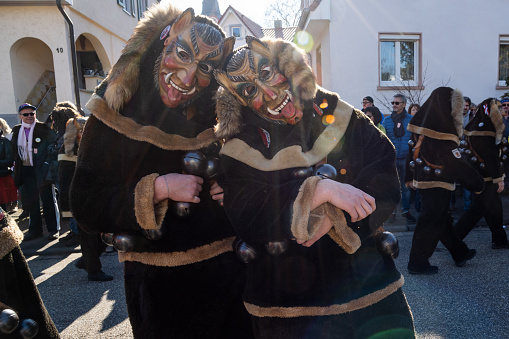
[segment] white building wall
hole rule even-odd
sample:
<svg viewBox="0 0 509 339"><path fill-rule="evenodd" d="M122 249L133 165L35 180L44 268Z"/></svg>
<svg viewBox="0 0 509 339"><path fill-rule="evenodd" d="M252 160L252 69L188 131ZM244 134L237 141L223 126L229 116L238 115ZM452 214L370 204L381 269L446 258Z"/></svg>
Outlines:
<svg viewBox="0 0 509 339"><path fill-rule="evenodd" d="M356 107L361 107L360 103L362 98L367 95L374 96L376 106L382 107L376 101L376 97L392 97L394 91L378 91L379 33L422 33L422 68L427 70L425 97L435 88L444 85L459 89L477 103L490 96L499 96L508 89L496 89L498 72L499 34L509 34L509 27L503 13L509 11L509 0L490 0L489 7L485 2L472 0L459 1L421 0L410 1L400 0L375 1L371 0L335 0L333 1L322 1L316 11L311 13L310 17L323 15L318 13L330 9L330 21L328 29L330 33L330 55L326 54L322 45L322 55L324 86L329 82L325 81L330 73L330 89L339 93L342 98ZM329 69L325 68L325 60L328 56L331 64Z"/></svg>

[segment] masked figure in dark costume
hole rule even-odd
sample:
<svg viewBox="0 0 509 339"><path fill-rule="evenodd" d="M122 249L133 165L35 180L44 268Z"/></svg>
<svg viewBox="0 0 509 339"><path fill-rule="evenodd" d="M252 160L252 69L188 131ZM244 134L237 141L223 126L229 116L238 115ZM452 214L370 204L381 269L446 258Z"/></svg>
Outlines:
<svg viewBox="0 0 509 339"><path fill-rule="evenodd" d="M468 164L462 157L458 147L460 139L463 133L462 112L464 104L463 97L459 91L446 87L439 87L432 92L430 96L409 123L408 128L413 134L409 142L410 151L407 161L407 171L405 182L407 186L420 189L422 207L414 233L408 266L409 274L433 274L438 272L438 267L430 265L429 260L440 240L447 249L458 267L464 266L468 260L472 259L477 252L473 249L469 249L467 245L456 236L453 227L453 219L448 208L451 194L455 189L455 182L462 184L464 188L478 193L484 189L484 182L475 169Z"/></svg>
<svg viewBox="0 0 509 339"><path fill-rule="evenodd" d="M91 112L80 146L75 174L71 185L70 202L73 215L85 231L111 233L102 235L119 250L119 260L125 263L125 290L130 320L135 338L243 338L252 336L251 326L240 297L243 278L240 266L232 250L233 230L220 204L211 198L220 199L222 195L215 184L197 175L183 174L182 156L187 152L206 148L212 155L217 139L212 131L215 120L212 97L217 87L211 72L222 65L226 56L233 48L234 38L226 39L220 27L207 17L195 16L192 9L181 12L167 3L154 6L145 13L119 59L87 105ZM188 208L180 208L176 202L188 204ZM190 207L194 212L185 216Z"/></svg>
<svg viewBox="0 0 509 339"><path fill-rule="evenodd" d="M228 139L221 151L223 171L218 180L224 191L225 209L239 237L235 244L240 259L247 263L247 278L243 301L253 318L256 338L365 338L386 331L394 336L414 337L413 320L402 289L403 278L396 268L391 254L376 249L375 232L391 214L399 200L399 184L395 166L395 150L390 142L365 115L340 99L337 94L318 88L310 67L306 64L304 52L293 44L279 40L247 38L248 45L236 51L223 71L215 71L216 78L224 89L218 91L216 109L218 116L217 135Z"/></svg>
<svg viewBox="0 0 509 339"><path fill-rule="evenodd" d="M485 190L480 194L474 195L471 208L463 214L455 226L455 231L460 239L464 239L481 218L484 217L492 234L492 249L508 249L509 245L506 233L503 227L503 211L501 199L499 194L504 190L504 170L500 160L500 144L505 128L502 115L499 111L500 102L492 97L485 100L479 105L475 115L465 128L465 151L468 152L467 159L485 180Z"/></svg>
<svg viewBox="0 0 509 339"><path fill-rule="evenodd" d="M21 338L59 338L58 332L43 303L25 258L19 246L23 239L23 234L13 219L0 208L0 338L16 339Z"/></svg>

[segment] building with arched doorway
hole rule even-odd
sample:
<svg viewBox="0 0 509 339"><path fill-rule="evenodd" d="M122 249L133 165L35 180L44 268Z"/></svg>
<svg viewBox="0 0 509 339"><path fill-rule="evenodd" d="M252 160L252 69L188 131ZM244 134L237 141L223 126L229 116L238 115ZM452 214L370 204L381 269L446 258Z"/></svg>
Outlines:
<svg viewBox="0 0 509 339"><path fill-rule="evenodd" d="M158 1L154 0L92 0L84 1L60 0L62 7L72 23L74 34L73 40L76 52L79 94L76 99L72 62L70 30L69 26L56 3L60 1L28 0L8 1L0 0L0 29L2 36L0 40L0 73L2 77L0 84L0 117L6 119L11 126L18 124L17 107L22 103L27 102L37 107L37 117L39 121L44 121L50 113L56 102L64 101L79 102L85 113L89 113L85 106L95 87L105 76L119 57L123 48L132 34L134 28L146 9Z"/></svg>

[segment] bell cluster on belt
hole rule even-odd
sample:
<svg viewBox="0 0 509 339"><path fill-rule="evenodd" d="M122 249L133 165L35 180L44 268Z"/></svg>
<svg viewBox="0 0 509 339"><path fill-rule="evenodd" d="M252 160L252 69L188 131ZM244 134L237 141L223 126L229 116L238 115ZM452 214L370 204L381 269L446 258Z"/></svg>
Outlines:
<svg viewBox="0 0 509 339"><path fill-rule="evenodd" d="M418 157L416 159L409 162L409 166L411 171L413 172L417 169L422 167L422 172L427 175L433 174L434 176L438 177L442 176L443 172L442 168L438 168L434 169L425 162L422 158ZM415 147L416 143L411 138L408 142L408 144L411 149Z"/></svg>

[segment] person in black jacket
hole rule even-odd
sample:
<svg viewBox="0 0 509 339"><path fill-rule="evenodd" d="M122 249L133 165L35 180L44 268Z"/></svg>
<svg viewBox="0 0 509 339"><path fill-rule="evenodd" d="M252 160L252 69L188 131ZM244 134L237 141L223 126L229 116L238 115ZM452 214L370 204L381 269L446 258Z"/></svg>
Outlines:
<svg viewBox="0 0 509 339"><path fill-rule="evenodd" d="M12 169L14 161L14 157L11 142L3 135L4 133L3 127L0 131L0 206L4 211L8 211L16 206L18 193L17 187L15 185L12 176ZM4 120L0 125L8 127L8 126Z"/></svg>
<svg viewBox="0 0 509 339"><path fill-rule="evenodd" d="M55 134L46 124L36 121L36 107L26 103L19 106L18 113L23 124L14 126L13 130L12 143L15 163L14 176L15 185L22 190L26 197L26 205L22 207L29 210L29 229L24 238L24 242L43 236L42 219L40 209L40 201L42 202L43 208L44 218L48 232L47 236L48 240L54 240L58 239L60 226L58 222L58 217L59 213L53 184L46 181L46 177L48 166L46 159L48 148L56 139Z"/></svg>
<svg viewBox="0 0 509 339"><path fill-rule="evenodd" d="M509 243L503 225L503 209L500 194L504 189L504 170L500 160L500 145L505 128L502 115L499 110L501 104L496 98L488 98L481 103L475 115L465 127L465 144L468 155L467 159L483 178L485 182L485 188L482 193L473 196L471 208L465 212L455 225L455 231L460 239L464 239L481 218L484 217L492 234L492 249L509 249Z"/></svg>
<svg viewBox="0 0 509 339"><path fill-rule="evenodd" d="M468 164L462 157L458 147L463 131L462 119L463 97L459 91L448 87L439 87L433 91L429 97L409 123L408 129L412 134L409 144L410 150L407 160L407 174L405 178L405 183L408 187L420 189L422 211L418 218L412 241L412 246L407 268L410 274L434 274L438 272L438 267L429 264L429 260L440 240L451 254L456 266L461 267L477 253L474 249L469 249L467 245L456 236L453 227L453 220L448 207L451 195L455 188L455 182L459 182L466 188L480 194L484 187L484 182L475 169Z"/></svg>
<svg viewBox="0 0 509 339"><path fill-rule="evenodd" d="M227 140L220 152L223 171L217 179L224 192L224 207L238 236L235 246L240 259L247 264L247 276L243 302L253 319L256 338L362 338L395 331L405 338L414 338L413 320L402 290L403 278L396 268L391 254L377 250L377 232L399 202L399 183L395 165L395 150L388 138L361 112L339 98L337 94L318 87L304 52L295 45L286 41L246 37L248 45L240 48L233 54L224 71L215 71L215 77L224 89L218 90L216 111L218 116L216 135Z"/></svg>

